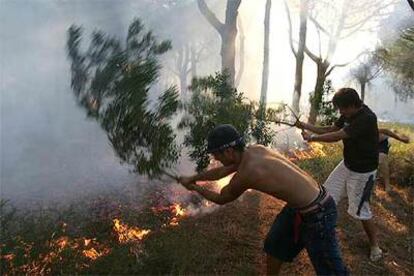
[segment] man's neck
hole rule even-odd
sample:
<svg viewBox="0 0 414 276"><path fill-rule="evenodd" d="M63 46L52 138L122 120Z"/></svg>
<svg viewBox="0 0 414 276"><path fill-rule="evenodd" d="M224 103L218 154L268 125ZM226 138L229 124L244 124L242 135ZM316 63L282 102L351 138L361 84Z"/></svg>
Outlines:
<svg viewBox="0 0 414 276"><path fill-rule="evenodd" d="M358 108L355 108L355 110L351 115L351 117L355 116L357 114L362 110L363 106L362 106Z"/></svg>
<svg viewBox="0 0 414 276"><path fill-rule="evenodd" d="M244 152L236 152L235 157L234 164L238 166L239 166L242 160Z"/></svg>

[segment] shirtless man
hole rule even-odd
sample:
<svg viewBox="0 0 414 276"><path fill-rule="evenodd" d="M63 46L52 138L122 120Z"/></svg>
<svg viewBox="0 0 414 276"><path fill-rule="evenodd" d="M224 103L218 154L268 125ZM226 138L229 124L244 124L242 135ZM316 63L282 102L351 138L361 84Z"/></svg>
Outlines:
<svg viewBox="0 0 414 276"><path fill-rule="evenodd" d="M347 269L342 260L335 230L337 214L335 202L317 182L309 175L277 152L260 145L252 145L246 148L239 132L232 125L220 125L211 131L208 137L208 145L207 150L224 166L216 168L188 177L181 176L179 180L187 189L195 191L207 199L218 204L225 204L235 200L248 189L254 189L282 200L287 203L283 209L276 218L268 234L264 244L264 250L267 255L267 274L272 275L278 274L283 262L291 262L303 248L306 248L317 275L348 274ZM207 189L196 184L196 181L217 180L235 172L232 179L219 193Z"/></svg>

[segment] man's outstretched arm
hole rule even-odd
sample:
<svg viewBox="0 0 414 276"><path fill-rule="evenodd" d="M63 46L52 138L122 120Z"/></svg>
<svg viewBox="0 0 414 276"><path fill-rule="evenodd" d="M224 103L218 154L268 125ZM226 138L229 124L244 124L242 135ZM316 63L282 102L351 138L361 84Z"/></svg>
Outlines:
<svg viewBox="0 0 414 276"><path fill-rule="evenodd" d="M409 143L410 141L409 137L408 136L399 134L389 129L381 128L379 129L379 133L381 133L393 138L400 141L405 143Z"/></svg>
<svg viewBox="0 0 414 276"><path fill-rule="evenodd" d="M317 134L321 134L338 131L340 128L334 125L328 126L317 126L307 123L299 121L296 124L297 127L303 129L308 130L312 132Z"/></svg>
<svg viewBox="0 0 414 276"><path fill-rule="evenodd" d="M192 176L186 177L180 177L181 180L178 182L185 183L189 183L199 181L213 181L218 180L227 176L237 171L237 166L233 165L228 165L230 166L223 166L216 168L211 169Z"/></svg>
<svg viewBox="0 0 414 276"><path fill-rule="evenodd" d="M220 193L215 192L194 183L184 183L180 181L187 189L195 191L208 200L220 205L226 204L227 203L233 201L239 197L246 189L242 183L240 178L238 174L235 174L228 185L227 185L221 189Z"/></svg>
<svg viewBox="0 0 414 276"><path fill-rule="evenodd" d="M336 142L346 138L349 138L349 135L342 129L337 131L321 134L311 134L307 132L303 131L302 135L304 139L305 140L309 142Z"/></svg>

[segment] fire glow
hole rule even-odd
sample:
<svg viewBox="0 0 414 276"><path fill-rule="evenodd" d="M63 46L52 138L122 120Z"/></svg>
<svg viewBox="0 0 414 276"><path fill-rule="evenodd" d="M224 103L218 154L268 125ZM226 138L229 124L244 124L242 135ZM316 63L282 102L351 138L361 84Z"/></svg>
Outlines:
<svg viewBox="0 0 414 276"><path fill-rule="evenodd" d="M318 157L322 157L326 156L325 151L324 153L323 148L324 146L320 143L313 142L313 143L308 144L308 148L305 150L301 150L297 149L293 150L289 150L287 153L288 158L292 161L299 160L303 160L310 159Z"/></svg>
<svg viewBox="0 0 414 276"><path fill-rule="evenodd" d="M118 240L121 244L143 240L151 231L152 230L144 229L140 229L136 227L131 227L127 225L122 223L120 220L115 218L113 221L114 225L113 228L117 234L118 236Z"/></svg>
<svg viewBox="0 0 414 276"><path fill-rule="evenodd" d="M178 222L180 218L186 216L185 209L181 207L181 205L177 203L176 203L174 204L173 205L173 210L174 216L171 220L169 224L169 225L174 226L176 226L180 223Z"/></svg>
<svg viewBox="0 0 414 276"><path fill-rule="evenodd" d="M153 207L151 209L154 213L167 212L169 213L170 218L168 223L163 225L163 227L168 226L175 226L179 225L179 220L187 216L188 216L186 209L181 206L181 204L177 203L173 203L173 204L169 206L165 206Z"/></svg>

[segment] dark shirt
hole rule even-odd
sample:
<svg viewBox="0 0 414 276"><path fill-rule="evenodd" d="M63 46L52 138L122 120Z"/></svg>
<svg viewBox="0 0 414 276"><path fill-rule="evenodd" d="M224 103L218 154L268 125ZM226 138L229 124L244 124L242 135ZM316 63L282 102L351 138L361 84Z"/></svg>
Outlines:
<svg viewBox="0 0 414 276"><path fill-rule="evenodd" d="M343 139L344 149L343 148L344 162L345 166L349 169L356 172L363 173L370 172L376 170L378 166L378 149L379 137L376 115L364 104L359 111L350 118L346 118L342 116L336 121L335 125L340 128L341 128L348 134L349 138Z"/></svg>
<svg viewBox="0 0 414 276"><path fill-rule="evenodd" d="M390 145L388 139L388 137L379 142L379 147L378 149L380 153L388 154L389 152Z"/></svg>

